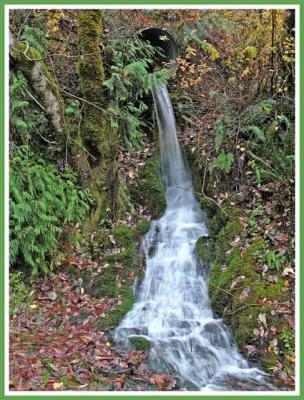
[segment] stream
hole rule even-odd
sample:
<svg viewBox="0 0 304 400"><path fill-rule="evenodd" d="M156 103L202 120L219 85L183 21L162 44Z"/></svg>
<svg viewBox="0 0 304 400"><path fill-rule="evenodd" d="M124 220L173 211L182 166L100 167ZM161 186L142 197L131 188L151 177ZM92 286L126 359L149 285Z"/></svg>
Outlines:
<svg viewBox="0 0 304 400"><path fill-rule="evenodd" d="M152 345L149 362L154 367L177 376L182 390L219 391L267 391L276 389L269 381L268 375L257 368L250 367L248 363L239 352L228 329L221 319L214 319L208 295L208 270L197 258L194 251L196 242L200 237L208 235L206 218L194 195L191 177L183 158L177 137L174 113L166 85L159 85L153 91L153 95L159 131L160 143L162 176L165 187L167 208L163 216L158 220L152 222L150 230L143 239L143 248L146 260L146 267L144 279L140 287L136 303L115 331L114 338L117 344L126 348L130 347L129 338L138 337L147 339Z"/></svg>

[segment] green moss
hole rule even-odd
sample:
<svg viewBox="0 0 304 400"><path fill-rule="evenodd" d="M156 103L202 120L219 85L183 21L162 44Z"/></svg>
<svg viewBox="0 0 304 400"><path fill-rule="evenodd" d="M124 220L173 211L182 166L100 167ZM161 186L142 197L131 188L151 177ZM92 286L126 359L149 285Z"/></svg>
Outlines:
<svg viewBox="0 0 304 400"><path fill-rule="evenodd" d="M43 61L41 55L39 51L32 47L28 47L25 43L18 43L18 49L14 52L14 56L22 71L30 80L32 78L32 74L33 68L36 64L39 64L41 70L47 80L46 85L47 89L52 92L56 99L63 114L64 104L60 94L59 88L53 75L48 69L46 65Z"/></svg>
<svg viewBox="0 0 304 400"><path fill-rule="evenodd" d="M91 103L98 104L98 108L87 104L84 108L81 126L81 133L82 141L84 145L90 153L89 161L92 168L92 172L90 189L94 200L94 212L92 213L89 230L94 230L97 225L103 222L110 216L114 214L115 205L117 197L117 167L116 158L118 139L118 131L112 127L109 118L101 109L105 103L105 96L102 86L104 79L104 69L100 49L99 47L102 39L103 22L104 10L80 10L77 21L78 27L78 47L80 55L77 68L80 79L81 92L84 98Z"/></svg>
<svg viewBox="0 0 304 400"><path fill-rule="evenodd" d="M198 198L199 201L202 209L206 212L206 216L210 219L215 216L218 211L218 206L209 198L205 196L199 195Z"/></svg>
<svg viewBox="0 0 304 400"><path fill-rule="evenodd" d="M121 289L119 297L120 297L122 303L116 306L111 310L105 314L105 317L101 318L98 323L98 329L103 330L113 328L117 326L120 322L126 313L131 310L132 307L135 302L135 298L132 289L126 285Z"/></svg>
<svg viewBox="0 0 304 400"><path fill-rule="evenodd" d="M209 237L202 237L200 238L199 238L196 244L195 251L196 255L204 262L210 263L212 259L214 254L213 251L213 239Z"/></svg>
<svg viewBox="0 0 304 400"><path fill-rule="evenodd" d="M117 261L121 262L126 266L130 268L135 268L137 265L137 253L136 248L137 240L136 233L131 227L127 226L118 226L111 229L111 233L113 236L117 246L118 246L123 250L119 253L110 254L103 257L107 261Z"/></svg>
<svg viewBox="0 0 304 400"><path fill-rule="evenodd" d="M145 338L141 337L132 337L129 339L132 345L134 346L135 350L144 351L149 351L152 347L152 345L150 341Z"/></svg>
<svg viewBox="0 0 304 400"><path fill-rule="evenodd" d="M237 344L242 352L245 346L252 343L258 348L253 359L268 371L278 362L283 362L281 353L275 354L258 338L254 335L254 331L260 324L258 317L261 313L266 315L267 325L279 327L283 324L277 315L272 313L272 306L262 303L263 298L282 302L287 300L288 294L282 290L284 286L284 280L278 275L276 283L271 283L267 280L267 276L262 277L259 271L260 257L268 246L263 237L256 237L244 252L238 245L230 246L239 237L242 244L243 228L239 221L238 215L241 212L232 207L228 212L229 217L223 218L223 215L215 215L211 221L213 235L209 238L200 239L195 251L205 260L211 260L209 283L209 290L212 307L216 315L223 317L225 322L230 326ZM285 320L281 329L286 329Z"/></svg>
<svg viewBox="0 0 304 400"><path fill-rule="evenodd" d="M135 194L135 201L138 201L149 207L153 217L156 218L160 216L165 211L166 205L165 192L163 184L161 179L160 166L159 156L155 156L155 157L146 162L144 166L140 168L139 173L139 183L137 192Z"/></svg>
<svg viewBox="0 0 304 400"><path fill-rule="evenodd" d="M114 298L120 294L120 290L117 286L117 279L116 281L117 274L117 270L114 265L110 265L104 272L93 278L90 272L85 272L81 274L83 280L85 291L89 293L93 296L97 298L109 297Z"/></svg>
<svg viewBox="0 0 304 400"><path fill-rule="evenodd" d="M133 229L129 226L117 226L113 228L112 227L111 232L117 241L117 243L122 245L127 244L131 239L132 241L134 236Z"/></svg>
<svg viewBox="0 0 304 400"><path fill-rule="evenodd" d="M137 223L136 234L140 237L142 236L149 231L151 223L150 222L150 221L144 218L140 218Z"/></svg>
<svg viewBox="0 0 304 400"><path fill-rule="evenodd" d="M135 210L132 201L128 185L125 182L121 181L118 188L117 195L117 199L115 207L115 217L121 219L123 219L126 215L126 213L134 213Z"/></svg>

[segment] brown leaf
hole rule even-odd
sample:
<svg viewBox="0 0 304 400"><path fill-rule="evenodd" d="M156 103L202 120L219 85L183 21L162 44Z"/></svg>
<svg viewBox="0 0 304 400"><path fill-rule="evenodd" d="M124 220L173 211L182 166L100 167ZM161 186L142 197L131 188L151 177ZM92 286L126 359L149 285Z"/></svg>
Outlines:
<svg viewBox="0 0 304 400"><path fill-rule="evenodd" d="M232 282L230 286L230 289L232 289L239 283L246 278L244 277L246 276L240 276L236 278L235 278Z"/></svg>
<svg viewBox="0 0 304 400"><path fill-rule="evenodd" d="M150 383L155 384L156 384L159 390L166 390L171 389L175 386L176 382L170 375L157 374L153 374L149 379Z"/></svg>
<svg viewBox="0 0 304 400"><path fill-rule="evenodd" d="M245 348L248 356L249 355L254 354L256 351L257 350L255 346L253 345L249 345L245 346Z"/></svg>

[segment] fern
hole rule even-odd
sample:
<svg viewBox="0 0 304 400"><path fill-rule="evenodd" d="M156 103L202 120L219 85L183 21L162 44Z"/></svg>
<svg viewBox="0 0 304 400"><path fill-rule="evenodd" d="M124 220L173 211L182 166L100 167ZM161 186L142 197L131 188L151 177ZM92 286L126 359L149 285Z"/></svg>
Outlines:
<svg viewBox="0 0 304 400"><path fill-rule="evenodd" d="M109 79L104 82L103 86L108 89L113 99L107 110L110 115L112 128L116 129L121 125L123 141L127 149L136 148L140 148L143 128L149 128L143 119L143 114L148 108L143 100L143 96L147 95L154 86L160 83L166 83L168 79L168 72L164 69L151 74L149 70L153 64L153 60L161 51L154 48L148 43L141 40L136 36L135 37L121 40L121 38L110 43L112 50L112 58L111 75Z"/></svg>
<svg viewBox="0 0 304 400"><path fill-rule="evenodd" d="M248 131L253 133L258 141L265 142L265 136L263 130L262 130L258 127L253 125L248 128Z"/></svg>
<svg viewBox="0 0 304 400"><path fill-rule="evenodd" d="M220 151L219 150L225 137L228 133L229 129L231 125L231 118L225 115L218 118L215 125L216 130L215 133L215 147L216 151Z"/></svg>
<svg viewBox="0 0 304 400"><path fill-rule="evenodd" d="M63 230L64 224L81 221L89 209L90 199L88 192L79 189L76 183L76 176L73 171L67 170L60 174L53 165L47 165L42 159L38 159L29 151L27 146L19 146L15 150L11 160L10 175L10 264L14 265L18 261L30 268L32 275L36 275L41 272L46 273L51 270L52 265L49 260L58 244L58 239Z"/></svg>
<svg viewBox="0 0 304 400"><path fill-rule="evenodd" d="M229 173L231 169L231 167L234 161L234 157L232 153L224 154L226 153L221 152L218 156L214 162L214 167L216 167L220 169L226 173Z"/></svg>
<svg viewBox="0 0 304 400"><path fill-rule="evenodd" d="M21 40L25 41L32 47L39 51L40 54L43 55L45 48L47 44L47 40L45 34L41 29L37 27L33 27L28 25L24 25L23 30L21 36Z"/></svg>
<svg viewBox="0 0 304 400"><path fill-rule="evenodd" d="M48 120L44 112L40 109L38 109L36 104L34 105L28 94L28 83L24 76L19 72L16 74L12 72L10 74L10 86L9 90L10 98L10 113L11 137L19 144L24 144L29 142L29 140L35 138L37 141L37 133L45 135L48 125Z"/></svg>

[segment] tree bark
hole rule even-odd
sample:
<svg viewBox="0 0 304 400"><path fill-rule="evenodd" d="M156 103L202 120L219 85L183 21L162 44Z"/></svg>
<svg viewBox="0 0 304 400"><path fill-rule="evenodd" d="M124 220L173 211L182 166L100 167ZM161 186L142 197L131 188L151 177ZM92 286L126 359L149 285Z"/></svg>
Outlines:
<svg viewBox="0 0 304 400"><path fill-rule="evenodd" d="M104 14L103 10L80 10L78 14L78 46L79 52L78 71L82 93L82 97L92 104L85 104L81 126L81 134L83 142L88 151L95 157L90 159L92 170L91 190L95 201L95 209L93 213L91 221L93 226L98 224L113 214L115 205L115 194L117 191L117 158L118 132L112 128L105 109L106 100L104 91L102 85L104 81L104 69L100 49L102 35ZM99 107L94 107L92 103L97 105ZM100 110L104 108L104 112Z"/></svg>

